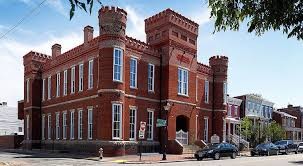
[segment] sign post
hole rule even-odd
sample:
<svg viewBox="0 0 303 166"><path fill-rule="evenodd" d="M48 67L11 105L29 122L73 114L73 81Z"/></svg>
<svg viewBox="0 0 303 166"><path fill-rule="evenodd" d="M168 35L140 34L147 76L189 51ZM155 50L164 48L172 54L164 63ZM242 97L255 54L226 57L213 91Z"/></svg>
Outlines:
<svg viewBox="0 0 303 166"><path fill-rule="evenodd" d="M141 150L142 146L142 141L145 137L145 134L146 122L141 121L140 123L139 136L140 141L139 150L140 160L141 162L142 154L142 148Z"/></svg>

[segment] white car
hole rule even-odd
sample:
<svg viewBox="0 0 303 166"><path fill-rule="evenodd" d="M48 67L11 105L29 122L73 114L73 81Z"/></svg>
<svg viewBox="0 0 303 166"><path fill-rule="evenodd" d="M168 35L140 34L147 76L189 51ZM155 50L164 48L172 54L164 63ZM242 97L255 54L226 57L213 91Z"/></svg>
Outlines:
<svg viewBox="0 0 303 166"><path fill-rule="evenodd" d="M303 142L300 142L298 145L298 152L299 152L303 153Z"/></svg>

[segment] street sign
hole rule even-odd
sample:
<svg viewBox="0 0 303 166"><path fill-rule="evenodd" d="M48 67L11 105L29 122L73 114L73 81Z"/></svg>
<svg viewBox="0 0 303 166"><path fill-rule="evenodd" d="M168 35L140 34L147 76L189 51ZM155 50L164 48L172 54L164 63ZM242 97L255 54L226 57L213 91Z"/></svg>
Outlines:
<svg viewBox="0 0 303 166"><path fill-rule="evenodd" d="M156 127L164 127L168 124L165 123L168 121L161 119L157 119Z"/></svg>
<svg viewBox="0 0 303 166"><path fill-rule="evenodd" d="M141 121L140 124L139 135L139 139L144 139L145 137L144 138L145 134L146 122Z"/></svg>
<svg viewBox="0 0 303 166"><path fill-rule="evenodd" d="M220 143L220 137L215 134L212 136L211 137L211 143Z"/></svg>

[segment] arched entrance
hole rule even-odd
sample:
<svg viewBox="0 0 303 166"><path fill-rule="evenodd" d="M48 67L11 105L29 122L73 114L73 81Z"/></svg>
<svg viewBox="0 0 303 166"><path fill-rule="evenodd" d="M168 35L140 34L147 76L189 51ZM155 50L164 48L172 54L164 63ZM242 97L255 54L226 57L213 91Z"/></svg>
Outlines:
<svg viewBox="0 0 303 166"><path fill-rule="evenodd" d="M189 120L186 116L182 115L180 115L176 117L176 140L177 140L183 145L187 145L188 143L188 134L189 124Z"/></svg>

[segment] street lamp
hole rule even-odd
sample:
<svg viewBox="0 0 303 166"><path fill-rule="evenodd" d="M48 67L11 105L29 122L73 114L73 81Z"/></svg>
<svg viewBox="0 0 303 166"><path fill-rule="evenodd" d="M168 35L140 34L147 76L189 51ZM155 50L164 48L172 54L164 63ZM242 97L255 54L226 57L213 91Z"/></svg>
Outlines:
<svg viewBox="0 0 303 166"><path fill-rule="evenodd" d="M169 102L168 101L164 107L163 105L165 112L165 117L164 117L166 121L166 125L164 127L165 133L163 151L163 155L162 160L167 160L166 157L167 139L168 141L168 132L167 128L168 124L168 111L170 110L171 106Z"/></svg>

